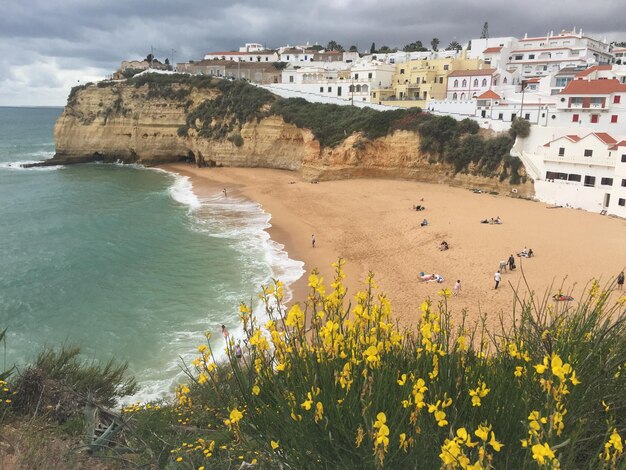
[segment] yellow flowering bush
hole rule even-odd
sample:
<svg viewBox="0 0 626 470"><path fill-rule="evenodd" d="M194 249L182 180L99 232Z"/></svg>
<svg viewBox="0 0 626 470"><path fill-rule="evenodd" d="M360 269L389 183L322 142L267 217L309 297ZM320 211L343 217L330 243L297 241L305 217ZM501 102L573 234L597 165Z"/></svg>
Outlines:
<svg viewBox="0 0 626 470"><path fill-rule="evenodd" d="M512 318L501 322L512 326L496 333L486 330L484 318L470 325L464 312L453 321L448 305L450 291L442 290L437 300L428 299L419 306L419 319L413 328L401 329L393 322L390 301L378 292L372 273L366 278L363 291L356 292L349 303L344 283L343 260L338 260L329 286L316 270L310 274L307 301L283 307L283 286L277 281L260 292L267 318L262 322L245 303L240 306L242 328L247 340L242 359L235 356L233 343L227 346L228 362L224 371L213 363L211 348L201 348L190 369L191 386L177 388L178 405L193 410L201 409L207 400L223 404L216 410L236 446L254 454L259 463L273 469L278 461L290 468L434 468L450 469L619 467L625 465L622 436L626 425L626 379L626 319L619 303L609 307L609 295L594 282L587 297L576 306L550 303L550 297L520 299ZM208 468L212 459L194 461ZM209 453L220 452L220 445Z"/></svg>

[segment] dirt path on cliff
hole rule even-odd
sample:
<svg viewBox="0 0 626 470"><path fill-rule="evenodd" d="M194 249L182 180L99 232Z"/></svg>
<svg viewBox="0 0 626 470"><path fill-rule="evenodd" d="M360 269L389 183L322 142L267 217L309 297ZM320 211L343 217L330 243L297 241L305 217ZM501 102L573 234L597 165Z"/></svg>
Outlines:
<svg viewBox="0 0 626 470"><path fill-rule="evenodd" d="M481 193L477 194L465 189L409 181L362 179L309 183L301 180L298 173L278 170L233 168L198 168L182 164L163 167L190 177L198 196L219 192L225 187L261 204L272 216L270 233L273 239L283 243L292 258L303 260L308 274L312 268L319 267L326 280L330 279L332 272L330 264L340 256L346 258L349 294L360 288L368 271L374 271L379 288L391 298L394 315L405 326L417 320L420 302L429 297L438 299L437 292L446 287L452 289L457 278L462 282L461 296L449 298L449 305L457 318L465 308L471 318L477 318L481 312L487 314L491 325L496 327L499 311L510 319L514 297L513 288L519 286L520 296L528 292L522 277L522 269L529 286L542 297L553 284L552 294L562 285L579 300L587 283L594 277L604 282L612 281L626 265L626 221L572 209L547 209L545 204ZM518 269L503 274L499 288L494 290L494 274L501 260L506 260L510 254L514 256ZM419 272L441 274L444 278L444 283L419 282ZM306 296L306 282L303 278L295 287L295 299ZM515 257L525 247L532 248L536 256L529 259ZM480 220L498 216L504 221L502 225L481 224ZM437 248L442 240L449 242L450 250L441 251ZM422 213L412 210L414 204L422 204L427 208ZM316 248L311 248L311 233L316 235ZM419 226L425 217L429 223L428 227Z"/></svg>

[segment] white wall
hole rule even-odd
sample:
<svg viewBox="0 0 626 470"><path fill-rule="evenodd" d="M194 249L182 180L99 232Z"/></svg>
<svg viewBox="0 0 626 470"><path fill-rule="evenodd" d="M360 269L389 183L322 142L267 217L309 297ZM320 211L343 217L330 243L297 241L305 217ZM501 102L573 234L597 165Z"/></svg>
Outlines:
<svg viewBox="0 0 626 470"><path fill-rule="evenodd" d="M381 111L397 109L399 108L392 106L380 105L362 101L355 99L353 104L349 96L339 98L335 95L325 94L327 95L311 92L305 92L292 88L283 86L286 84L263 85L253 84L255 85L264 88L273 93L284 98L303 98L310 102L343 105L353 105L359 107L369 107Z"/></svg>

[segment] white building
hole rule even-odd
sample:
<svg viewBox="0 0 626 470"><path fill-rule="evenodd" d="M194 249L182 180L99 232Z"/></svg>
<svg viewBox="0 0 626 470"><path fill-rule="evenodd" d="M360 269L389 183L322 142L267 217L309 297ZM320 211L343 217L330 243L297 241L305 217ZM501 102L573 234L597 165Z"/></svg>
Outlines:
<svg viewBox="0 0 626 470"><path fill-rule="evenodd" d="M517 70L523 78L528 78L553 74L564 68L585 68L591 65L607 64L614 60L611 52L609 43L605 40L598 40L583 34L582 30L574 31L563 31L556 35L552 33L539 37L530 37L526 36L522 39L508 37L504 38L472 39L470 57L478 57L482 59L493 67L498 67L508 70Z"/></svg>
<svg viewBox="0 0 626 470"><path fill-rule="evenodd" d="M262 44L258 43L246 43L245 45L239 48L239 52L249 53L253 53L266 50L266 49Z"/></svg>
<svg viewBox="0 0 626 470"><path fill-rule="evenodd" d="M527 168L537 171L540 175L533 175L535 185L536 197L545 202L558 205L579 208L590 211L607 213L626 218L626 134L619 136L603 132L562 134L574 130L565 128L533 128L531 134L524 144L525 151L522 160ZM553 133L562 135L540 145L536 144ZM532 161L530 165L526 162L529 157Z"/></svg>
<svg viewBox="0 0 626 470"><path fill-rule="evenodd" d="M316 63L305 66L291 66L283 70L281 88L285 90L291 90L312 95L330 96L349 101L370 102L370 93L373 86L389 86L396 66L390 64L370 63L366 62L354 64L338 63Z"/></svg>
<svg viewBox="0 0 626 470"><path fill-rule="evenodd" d="M609 50L609 43L605 40L597 40L584 35L581 30L577 33L574 29L573 31L562 31L559 35L549 34L544 37L524 38L519 40L517 46L511 50L507 64L507 68L516 68L525 77L544 76L567 67L587 66L597 64L606 64L611 62L612 56Z"/></svg>
<svg viewBox="0 0 626 470"><path fill-rule="evenodd" d="M253 52L253 51L244 52L240 51L218 52L207 53L204 57L204 60L228 60L238 62L275 62L279 61L279 56L277 52L269 50L258 50Z"/></svg>
<svg viewBox="0 0 626 470"><path fill-rule="evenodd" d="M620 65L621 64L626 65L626 48L622 47L620 48L613 48L612 53L614 58L613 63Z"/></svg>

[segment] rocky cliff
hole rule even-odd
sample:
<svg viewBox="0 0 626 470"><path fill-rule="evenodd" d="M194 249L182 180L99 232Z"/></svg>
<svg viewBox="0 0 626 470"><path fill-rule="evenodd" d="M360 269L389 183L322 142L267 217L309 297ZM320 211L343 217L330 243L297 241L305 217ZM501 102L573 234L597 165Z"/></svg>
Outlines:
<svg viewBox="0 0 626 470"><path fill-rule="evenodd" d="M93 161L140 163L148 165L192 159L200 166L238 166L301 170L305 180L363 177L390 177L477 187L508 193L514 188L500 178L455 174L453 167L420 152L420 133L412 131L396 130L375 138L369 138L360 132L347 133L341 141L333 146L322 145L312 130L298 122L290 124L280 115L267 112L274 97L268 99L246 98L252 103L249 108L242 108L237 96L224 97L224 87L216 86L214 80L209 87L205 79L202 86L169 80L166 86L156 86L149 81L107 82L72 89L66 108L55 125L56 154L49 164L63 164ZM518 195L532 195L532 183L514 185Z"/></svg>

